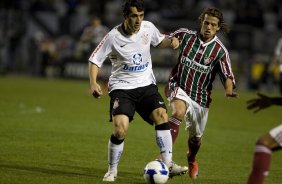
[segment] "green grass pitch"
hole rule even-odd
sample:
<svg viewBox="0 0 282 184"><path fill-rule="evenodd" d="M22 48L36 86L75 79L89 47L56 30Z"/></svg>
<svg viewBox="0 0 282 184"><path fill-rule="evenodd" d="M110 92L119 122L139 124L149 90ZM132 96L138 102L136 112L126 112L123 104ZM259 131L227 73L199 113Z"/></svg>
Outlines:
<svg viewBox="0 0 282 184"><path fill-rule="evenodd" d="M112 125L108 122L109 100L107 93L99 101L88 94L88 81L78 80L37 79L26 77L5 76L0 78L0 184L75 184L79 183L86 184L102 183L102 178L107 169L107 149L108 139L112 131ZM281 107L272 107L256 114L246 110L246 100L255 97L255 92L238 91L241 96L237 99L225 99L223 88L213 91L213 100L210 110L208 122L204 136L202 146L197 158L199 163L199 178L195 183L202 184L245 184L250 170L255 142L257 136L266 132L281 122ZM125 149L120 162L117 183L122 184L132 184L144 183L142 172L146 163L158 157L158 149L155 142L154 131L153 127L143 122L136 113L135 119L130 126L128 135L125 141ZM270 173L266 180L265 184L282 184L282 152L274 152ZM182 165L186 164L185 156L187 151L186 140L187 136L182 123L179 137L174 147L174 161ZM186 175L168 180L168 184L193 183ZM163 95L163 86L160 86L160 90Z"/></svg>

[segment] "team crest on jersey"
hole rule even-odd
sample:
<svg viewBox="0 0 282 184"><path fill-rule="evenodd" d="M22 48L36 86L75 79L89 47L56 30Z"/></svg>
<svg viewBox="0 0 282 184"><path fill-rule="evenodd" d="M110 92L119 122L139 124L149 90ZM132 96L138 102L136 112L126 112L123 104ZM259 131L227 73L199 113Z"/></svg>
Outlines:
<svg viewBox="0 0 282 184"><path fill-rule="evenodd" d="M144 45L148 44L149 40L148 36L149 38L149 35L145 32L144 32L141 37L142 38L142 42Z"/></svg>
<svg viewBox="0 0 282 184"><path fill-rule="evenodd" d="M113 105L113 109L116 109L119 105L119 100L120 99L116 98Z"/></svg>
<svg viewBox="0 0 282 184"><path fill-rule="evenodd" d="M213 57L209 57L205 56L204 59L204 64L206 64L206 65L210 63L211 63L211 62L213 59Z"/></svg>
<svg viewBox="0 0 282 184"><path fill-rule="evenodd" d="M133 57L133 63L136 65L140 65L142 62L142 56L139 52L138 54L134 54Z"/></svg>

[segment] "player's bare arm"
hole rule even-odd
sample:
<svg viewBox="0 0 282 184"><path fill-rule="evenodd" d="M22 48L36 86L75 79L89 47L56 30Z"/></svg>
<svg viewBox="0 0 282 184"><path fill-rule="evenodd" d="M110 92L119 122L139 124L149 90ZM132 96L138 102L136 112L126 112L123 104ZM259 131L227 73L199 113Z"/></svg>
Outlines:
<svg viewBox="0 0 282 184"><path fill-rule="evenodd" d="M175 37L173 37L170 39L166 37L165 37L162 42L157 46L160 48L165 48L170 47L174 49L177 49L179 46L179 40Z"/></svg>
<svg viewBox="0 0 282 184"><path fill-rule="evenodd" d="M89 62L89 76L90 82L89 80L90 84L89 82L90 93L96 98L98 98L102 95L103 95L100 85L97 82L97 77L99 70L98 66L94 64Z"/></svg>
<svg viewBox="0 0 282 184"><path fill-rule="evenodd" d="M225 93L226 97L236 97L234 98L238 97L238 94L237 93L233 91L233 81L232 80L228 78L225 83Z"/></svg>

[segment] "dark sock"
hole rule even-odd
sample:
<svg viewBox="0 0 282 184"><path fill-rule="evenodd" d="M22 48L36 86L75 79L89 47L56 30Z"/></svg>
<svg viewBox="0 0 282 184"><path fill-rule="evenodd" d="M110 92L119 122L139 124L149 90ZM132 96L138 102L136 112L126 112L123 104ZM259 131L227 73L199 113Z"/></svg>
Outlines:
<svg viewBox="0 0 282 184"><path fill-rule="evenodd" d="M120 140L115 136L112 134L110 138L110 141L114 144L118 145L122 143L124 140L125 139Z"/></svg>
<svg viewBox="0 0 282 184"><path fill-rule="evenodd" d="M179 126L181 122L179 119L172 117L169 119L169 124L172 137L172 139L173 143L174 143L178 136L179 130Z"/></svg>
<svg viewBox="0 0 282 184"><path fill-rule="evenodd" d="M194 162L196 158L196 156L200 148L201 144L201 138L193 137L194 138L189 138L188 141L189 152L188 153L188 162Z"/></svg>

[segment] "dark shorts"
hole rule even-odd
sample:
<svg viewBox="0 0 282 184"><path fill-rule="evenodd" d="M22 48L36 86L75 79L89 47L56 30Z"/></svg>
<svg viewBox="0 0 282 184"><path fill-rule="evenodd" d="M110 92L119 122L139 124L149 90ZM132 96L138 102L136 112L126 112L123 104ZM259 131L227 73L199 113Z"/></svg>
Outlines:
<svg viewBox="0 0 282 184"><path fill-rule="evenodd" d="M116 90L112 91L109 95L111 99L110 102L110 121L112 121L112 115L116 115L121 114L127 115L129 117L129 121L132 121L134 116L135 111L146 121L151 124L153 124L153 122L150 118L152 111L160 107L166 109L166 106L164 101L162 97L158 91L158 87L153 84L151 85L134 89L126 90Z"/></svg>

